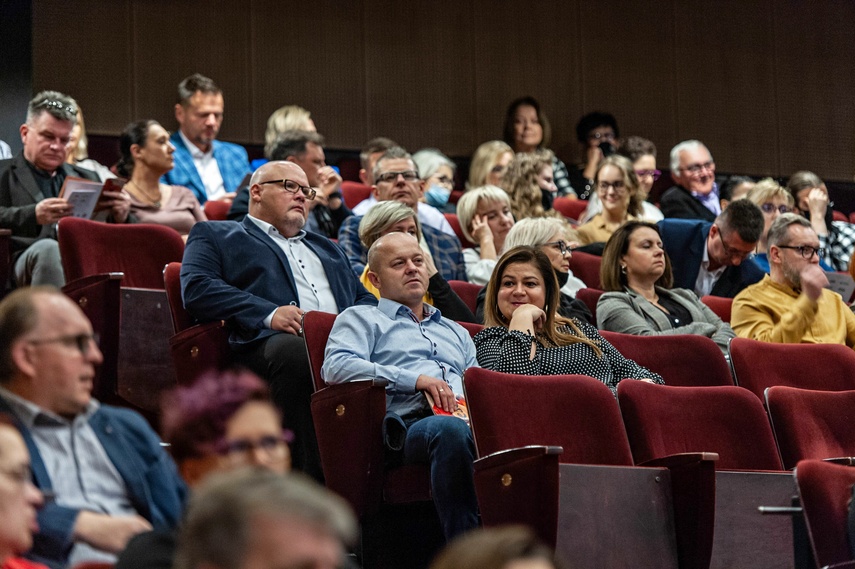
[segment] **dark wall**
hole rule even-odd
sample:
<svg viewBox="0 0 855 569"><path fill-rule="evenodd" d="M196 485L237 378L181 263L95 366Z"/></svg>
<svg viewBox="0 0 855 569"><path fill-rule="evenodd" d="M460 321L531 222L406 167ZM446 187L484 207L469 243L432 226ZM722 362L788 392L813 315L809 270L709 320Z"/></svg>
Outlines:
<svg viewBox="0 0 855 569"><path fill-rule="evenodd" d="M221 137L240 142L261 143L267 115L284 103L307 107L332 148L357 148L370 137L386 134L412 149L434 145L453 155L469 155L480 142L500 136L505 107L511 99L527 93L538 97L553 122L553 148L568 161L576 160L575 123L584 112L601 109L614 112L624 133L650 137L660 149L659 163L666 166L669 147L681 140L698 137L709 145L721 171L784 176L799 168L813 169L825 178L851 180L855 169L855 114L853 110L855 43L850 40L855 4L849 0L717 0L713 2L601 0L433 0L429 2L353 1L235 0L41 0L33 5L33 87L65 90L81 102L90 132L114 135L133 119L152 117L172 128L177 81L197 70L214 78L226 92L226 117ZM58 49L56 28L68 20L77 24L73 43Z"/></svg>
<svg viewBox="0 0 855 569"><path fill-rule="evenodd" d="M27 104L32 96L32 17L30 0L5 0L0 3L0 66L0 138L10 145L15 154L21 149L19 129L25 118Z"/></svg>

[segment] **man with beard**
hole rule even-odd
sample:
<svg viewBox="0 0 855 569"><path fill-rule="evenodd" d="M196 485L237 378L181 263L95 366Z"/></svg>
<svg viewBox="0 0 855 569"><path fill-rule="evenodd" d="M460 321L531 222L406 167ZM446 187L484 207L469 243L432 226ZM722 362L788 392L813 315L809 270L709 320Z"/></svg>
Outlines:
<svg viewBox="0 0 855 569"><path fill-rule="evenodd" d="M818 262L823 253L816 233L806 218L789 212L780 216L771 226L768 234L769 256L771 273L760 282L747 288L734 299L731 324L738 336L763 341L781 343L837 343L855 347L855 316L838 294L824 288L829 283Z"/></svg>

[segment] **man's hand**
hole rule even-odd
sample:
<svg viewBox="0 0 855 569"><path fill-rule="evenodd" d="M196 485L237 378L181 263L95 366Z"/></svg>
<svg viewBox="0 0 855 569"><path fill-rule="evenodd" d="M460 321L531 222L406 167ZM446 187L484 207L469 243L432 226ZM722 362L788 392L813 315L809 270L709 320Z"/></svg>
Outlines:
<svg viewBox="0 0 855 569"><path fill-rule="evenodd" d="M47 225L56 222L63 217L70 216L74 208L63 198L47 198L37 203L35 211L36 216L36 220L39 225Z"/></svg>
<svg viewBox="0 0 855 569"><path fill-rule="evenodd" d="M416 387L416 391L423 391L430 394L436 405L442 408L446 412L451 413L457 409L457 403L454 392L449 385L443 380L425 375L421 375L417 378Z"/></svg>
<svg viewBox="0 0 855 569"><path fill-rule="evenodd" d="M817 264L808 264L801 270L800 275L802 290L810 299L814 301L818 300L822 293L822 289L828 285L828 280L823 270Z"/></svg>
<svg viewBox="0 0 855 569"><path fill-rule="evenodd" d="M302 335L302 317L306 312L294 305L280 306L274 314L271 324L271 329L288 333L295 335Z"/></svg>
<svg viewBox="0 0 855 569"><path fill-rule="evenodd" d="M318 178L320 186L319 191L323 195L325 199L328 199L331 194L340 190L342 179L338 173L331 166L324 166L318 170Z"/></svg>
<svg viewBox="0 0 855 569"><path fill-rule="evenodd" d="M222 201L231 204L234 200L236 196L236 192L228 192L218 199L218 201Z"/></svg>
<svg viewBox="0 0 855 569"><path fill-rule="evenodd" d="M129 540L135 535L152 529L151 524L145 519L137 515L131 516L111 516L84 510L79 513L73 531L74 540L84 542L97 549L117 554L124 550Z"/></svg>
<svg viewBox="0 0 855 569"><path fill-rule="evenodd" d="M104 190L100 196L98 204L98 209L110 209L112 218L115 223L126 223L131 205L130 198L123 191L108 191Z"/></svg>

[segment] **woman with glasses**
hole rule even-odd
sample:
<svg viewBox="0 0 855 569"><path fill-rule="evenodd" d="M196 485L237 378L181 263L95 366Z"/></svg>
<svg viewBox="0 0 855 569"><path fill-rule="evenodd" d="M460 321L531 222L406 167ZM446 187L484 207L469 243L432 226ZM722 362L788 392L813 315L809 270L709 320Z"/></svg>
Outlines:
<svg viewBox="0 0 855 569"><path fill-rule="evenodd" d="M481 187L486 185L499 186L514 156L512 148L505 142L498 140L482 143L476 150L472 157L469 170L469 178L467 184L467 189Z"/></svg>
<svg viewBox="0 0 855 569"><path fill-rule="evenodd" d="M526 375L547 375L582 374L597 378L615 392L620 381L629 378L664 383L660 376L624 357L590 325L561 315L557 312L560 294L557 279L550 260L545 253L535 247L517 247L507 251L499 261L487 289L484 314L486 328L474 337L479 366L501 372Z"/></svg>
<svg viewBox="0 0 855 569"><path fill-rule="evenodd" d="M624 222L638 218L642 211L641 200L638 189L639 183L631 162L623 156L615 155L606 158L601 162L595 173L595 183L598 198L602 205L603 210L577 229L582 244L605 242Z"/></svg>
<svg viewBox="0 0 855 569"><path fill-rule="evenodd" d="M700 301L693 291L682 289L672 289L673 279L670 260L664 249L657 224L631 220L619 228L611 237L605 247L601 269L601 282L606 293L601 296L596 310L598 329L643 336L683 334L699 334L713 339L726 354L729 340L735 336L733 330Z"/></svg>
<svg viewBox="0 0 855 569"><path fill-rule="evenodd" d="M510 231L504 241L504 250L525 246L535 248L541 251L549 261L557 278L559 290L557 312L565 318L575 318L583 322L592 323L592 316L586 305L575 297L577 291L587 286L584 282L574 276L570 270L571 248L578 244L572 240L567 224L561 220L550 218L529 218L517 222ZM485 288L479 295L476 316L479 322L484 322L484 304L487 292ZM495 279L495 268L491 277Z"/></svg>
<svg viewBox="0 0 855 569"><path fill-rule="evenodd" d="M174 164L173 154L175 150L169 139L169 134L160 124L153 120L143 120L128 125L122 133L119 142L121 155L117 168L121 176L130 178L124 188L131 198L131 211L140 222L164 225L173 228L186 239L193 225L198 221L207 221L203 210L193 192L185 187L168 185L160 182L161 177L172 169Z"/></svg>
<svg viewBox="0 0 855 569"><path fill-rule="evenodd" d="M439 150L431 148L426 148L413 153L412 158L418 170L421 179L424 184L424 195L420 200L442 211L453 213L456 207L449 200L451 193L454 188L454 180L456 169L456 164Z"/></svg>

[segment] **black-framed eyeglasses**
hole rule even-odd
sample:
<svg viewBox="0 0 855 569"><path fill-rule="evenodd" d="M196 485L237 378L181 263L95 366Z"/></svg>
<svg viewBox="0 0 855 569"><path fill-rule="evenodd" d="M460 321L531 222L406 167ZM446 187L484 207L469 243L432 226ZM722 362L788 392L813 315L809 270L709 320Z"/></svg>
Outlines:
<svg viewBox="0 0 855 569"><path fill-rule="evenodd" d="M765 203L760 206L762 211L765 213L772 213L777 210L781 214L790 213L792 210L789 206L785 205L776 206L771 203Z"/></svg>
<svg viewBox="0 0 855 569"><path fill-rule="evenodd" d="M217 450L220 455L227 456L234 462L248 462L251 454L257 450L263 451L266 456L270 458L280 458L284 456L288 443L292 442L294 437L292 431L286 430L280 435L271 435L263 436L256 440L244 439L238 439L230 441L224 441L218 446Z"/></svg>
<svg viewBox="0 0 855 569"><path fill-rule="evenodd" d="M405 182L414 182L419 180L418 173L412 170L406 170L408 171L392 172L387 172L379 174L376 178L375 183L392 183L396 181L399 176L403 177Z"/></svg>
<svg viewBox="0 0 855 569"><path fill-rule="evenodd" d="M564 255L571 251L570 247L566 242L562 240L557 241L544 243L543 246L548 246L556 248L563 255Z"/></svg>
<svg viewBox="0 0 855 569"><path fill-rule="evenodd" d="M703 163L692 164L688 166L682 167L680 169L690 173L696 175L702 172L703 170L714 171L715 167L715 162L711 160Z"/></svg>
<svg viewBox="0 0 855 569"><path fill-rule="evenodd" d="M812 246L804 245L800 246L778 245L779 248L783 249L787 249L798 250L803 259L810 260L815 253L820 259L824 256L825 250L824 248L816 248Z"/></svg>
<svg viewBox="0 0 855 569"><path fill-rule="evenodd" d="M640 178L650 176L656 181L661 177L662 172L656 168L652 170L635 170L636 176Z"/></svg>
<svg viewBox="0 0 855 569"><path fill-rule="evenodd" d="M729 258L735 258L743 259L749 256L753 251L743 251L733 248L725 243L722 232L719 227L718 230L717 232L724 251L725 256Z"/></svg>
<svg viewBox="0 0 855 569"><path fill-rule="evenodd" d="M61 343L67 346L77 348L83 356L88 356L93 341L97 347L99 343L99 334L91 334L66 335L53 338L28 340L29 344L37 345L53 343Z"/></svg>
<svg viewBox="0 0 855 569"><path fill-rule="evenodd" d="M65 104L59 101L50 99L45 99L36 105L35 104L34 109L50 108L76 115L78 110L76 106L68 104Z"/></svg>
<svg viewBox="0 0 855 569"><path fill-rule="evenodd" d="M282 184L285 191L294 194L301 191L308 200L313 200L317 193L316 189L308 186L303 186L292 180L284 179L277 180L272 180L261 182L259 182L259 185L270 184Z"/></svg>

